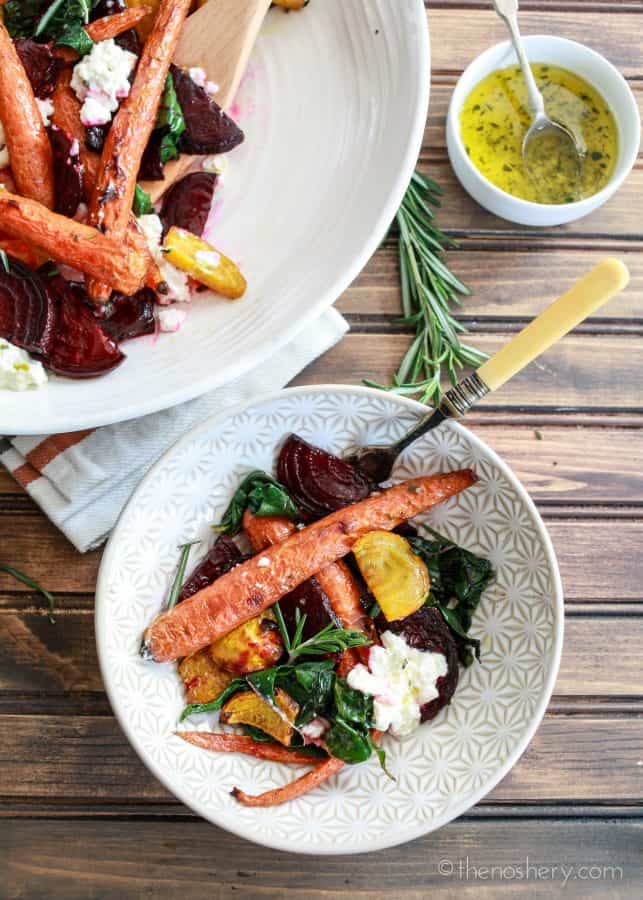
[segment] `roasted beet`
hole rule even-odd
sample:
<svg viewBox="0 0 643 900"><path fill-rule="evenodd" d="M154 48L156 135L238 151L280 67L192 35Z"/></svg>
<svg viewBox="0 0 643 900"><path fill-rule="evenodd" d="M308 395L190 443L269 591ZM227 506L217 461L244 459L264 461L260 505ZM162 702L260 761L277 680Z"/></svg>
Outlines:
<svg viewBox="0 0 643 900"><path fill-rule="evenodd" d="M46 288L45 283L39 274L16 260L8 258L9 272L0 264L0 336L30 352L45 357L52 349L57 328L57 304Z"/></svg>
<svg viewBox="0 0 643 900"><path fill-rule="evenodd" d="M187 73L172 64L171 71L178 100L183 112L186 127L180 139L179 149L186 154L211 154L228 152L241 143L244 139L244 134L235 123L208 94L205 89L196 84Z"/></svg>
<svg viewBox="0 0 643 900"><path fill-rule="evenodd" d="M303 631L305 639L316 634L330 623L341 626L341 624L333 612L329 598L322 589L316 578L312 577L300 585L281 599L279 603L289 634L293 634L296 627L296 611L306 615L306 620Z"/></svg>
<svg viewBox="0 0 643 900"><path fill-rule="evenodd" d="M192 596L203 588L211 584L236 564L243 559L241 552L235 543L229 536L222 534L217 539L207 555L191 574L185 583L179 596L179 600L182 601Z"/></svg>
<svg viewBox="0 0 643 900"><path fill-rule="evenodd" d="M85 130L86 136L85 141L85 145L87 149L97 153L102 152L103 146L111 124L111 122L103 125L99 125L87 126Z"/></svg>
<svg viewBox="0 0 643 900"><path fill-rule="evenodd" d="M132 296L117 294L113 296L109 310L105 318L101 319L101 324L105 332L118 342L153 333L155 329L154 307L157 299L154 291L150 288L145 287Z"/></svg>
<svg viewBox="0 0 643 900"><path fill-rule="evenodd" d="M299 436L293 434L288 437L279 454L278 467L278 478L288 489L297 505L311 517L318 518L330 512L365 499L371 490L371 484L364 474L349 463L308 443Z"/></svg>
<svg viewBox="0 0 643 900"><path fill-rule="evenodd" d="M35 95L40 99L50 98L53 93L57 79L64 63L54 55L51 44L39 43L30 39L17 39L15 43L16 50L32 86Z"/></svg>
<svg viewBox="0 0 643 900"><path fill-rule="evenodd" d="M381 615L376 622L379 631L390 630L397 634L401 634L409 645L418 650L443 653L447 661L447 674L438 679L436 684L440 696L421 707L421 717L423 722L434 718L443 707L449 704L457 686L459 674L458 655L457 645L441 613L436 608L424 606L411 615L393 622L386 622Z"/></svg>
<svg viewBox="0 0 643 900"><path fill-rule="evenodd" d="M160 215L165 233L173 226L185 229L200 237L203 232L211 206L217 176L204 172L196 172L187 175L175 182L165 194Z"/></svg>
<svg viewBox="0 0 643 900"><path fill-rule="evenodd" d="M89 378L104 374L119 365L125 358L115 341L106 333L85 302L86 295L83 286L68 283L60 275L47 279L47 288L58 304L58 316L57 329L51 350L43 360L49 369L59 374L74 378Z"/></svg>
<svg viewBox="0 0 643 900"><path fill-rule="evenodd" d="M53 153L55 182L55 211L69 217L74 217L83 196L83 167L80 159L78 141L74 140L69 134L53 124L48 128L48 132Z"/></svg>
<svg viewBox="0 0 643 900"><path fill-rule="evenodd" d="M154 181L163 180L164 176L164 164L161 160L161 146L162 136L161 132L157 130L152 132L143 155L139 169L138 176L138 180L149 180Z"/></svg>

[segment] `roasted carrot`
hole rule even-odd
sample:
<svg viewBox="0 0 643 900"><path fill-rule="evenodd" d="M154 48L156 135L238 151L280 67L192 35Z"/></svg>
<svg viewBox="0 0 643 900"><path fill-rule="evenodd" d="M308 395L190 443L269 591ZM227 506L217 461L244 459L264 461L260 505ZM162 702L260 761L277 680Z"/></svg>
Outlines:
<svg viewBox="0 0 643 900"><path fill-rule="evenodd" d="M348 566L341 559L315 573L316 578L330 602L333 611L345 628L368 631L368 622L361 605L359 588ZM293 522L285 517L263 517L255 516L247 508L243 517L243 527L253 550L258 552L284 540L296 530Z"/></svg>
<svg viewBox="0 0 643 900"><path fill-rule="evenodd" d="M317 766L309 772L282 787L270 790L259 795L250 795L237 788L233 789L231 793L243 805L255 807L264 807L273 806L296 799L312 790L342 769L345 764L343 760L332 757Z"/></svg>
<svg viewBox="0 0 643 900"><path fill-rule="evenodd" d="M254 557L233 569L170 611L160 615L146 630L144 638L144 653L159 662L169 661L188 655L213 642L272 604L325 566L346 555L360 536L375 530L391 530L408 519L434 506L473 484L478 479L472 470L467 469L456 472L423 477L403 482L361 502L337 511L297 532L284 541L269 548L259 557Z"/></svg>
<svg viewBox="0 0 643 900"><path fill-rule="evenodd" d="M80 119L81 104L71 87L71 71L63 71L59 77L52 97L53 111L51 118L52 124L69 134L71 138L77 140L79 145L79 153L84 172L84 187L87 197L87 190L95 185L100 157L86 148L86 131Z"/></svg>
<svg viewBox="0 0 643 900"><path fill-rule="evenodd" d="M103 149L95 185L89 205L89 222L117 242L124 237L132 205L136 183L142 157L153 129L169 66L192 0L164 0L161 4L150 35L144 45L129 96L124 100L114 118ZM98 280L91 279L88 284L88 294L95 300L105 300L110 293L109 289Z"/></svg>
<svg viewBox="0 0 643 900"><path fill-rule="evenodd" d="M53 156L49 138L28 77L9 34L0 21L0 121L4 129L6 143L9 153L11 167L18 191L21 195L37 200L50 209L54 207L54 183Z"/></svg>
<svg viewBox="0 0 643 900"><path fill-rule="evenodd" d="M129 8L113 15L100 18L84 27L89 36L94 42L98 42L115 38L127 31L138 26L141 21L148 16L152 8L148 6L141 6L137 8ZM57 57L67 62L74 62L79 58L77 53L70 47L56 47L55 52Z"/></svg>
<svg viewBox="0 0 643 900"><path fill-rule="evenodd" d="M48 256L23 240L0 233L0 249L4 250L9 256L21 261L31 268L37 268L48 260Z"/></svg>
<svg viewBox="0 0 643 900"><path fill-rule="evenodd" d="M179 731L175 733L187 742L202 748L218 752L237 752L263 759L285 763L308 764L319 764L319 760L275 743L266 742L258 743L248 736L196 731L191 732Z"/></svg>
<svg viewBox="0 0 643 900"><path fill-rule="evenodd" d="M134 293L143 286L149 266L149 257L142 249L124 242L118 245L95 229L53 212L36 201L1 189L0 194L0 228L10 235L28 242L44 251L54 259L78 269L109 284L115 289L129 295Z"/></svg>

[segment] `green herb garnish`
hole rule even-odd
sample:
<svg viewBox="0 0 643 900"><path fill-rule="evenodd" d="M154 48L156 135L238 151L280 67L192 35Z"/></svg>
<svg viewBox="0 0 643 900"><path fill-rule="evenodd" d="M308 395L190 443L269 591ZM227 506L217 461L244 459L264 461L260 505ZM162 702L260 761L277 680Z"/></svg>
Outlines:
<svg viewBox="0 0 643 900"><path fill-rule="evenodd" d="M75 50L82 56L90 52L94 44L84 26L88 24L91 11L98 4L99 0L53 0L35 24L32 36L36 39L43 40L52 40L55 44L70 47Z"/></svg>
<svg viewBox="0 0 643 900"><path fill-rule="evenodd" d="M0 570L8 574L28 587L40 594L47 601L49 610L48 617L51 624L55 624L55 619L54 615L56 603L56 599L54 595L29 576L17 569L7 564L0 562Z"/></svg>
<svg viewBox="0 0 643 900"><path fill-rule="evenodd" d="M0 249L0 261L6 273L10 273L10 267L8 255L4 249Z"/></svg>
<svg viewBox="0 0 643 900"><path fill-rule="evenodd" d="M403 317L398 321L415 329L415 336L389 386L366 380L367 385L402 395L419 395L419 401L437 403L441 395L441 378L445 369L453 385L458 381L457 370L465 366L478 366L487 356L459 340L465 329L453 316L450 309L451 304L461 305L460 296L468 296L469 290L450 270L441 258L444 249L457 247L457 243L434 225L434 213L429 206L439 207L442 190L435 182L416 171L412 178L396 218L399 229L399 258Z"/></svg>
<svg viewBox="0 0 643 900"><path fill-rule="evenodd" d="M139 184L136 184L133 205L133 212L136 217L153 213L154 209L151 197Z"/></svg>
<svg viewBox="0 0 643 900"><path fill-rule="evenodd" d="M246 476L237 489L219 524L213 526L215 530L233 536L240 532L242 525L242 520L246 507L256 516L283 516L295 520L299 518L299 512L284 486L261 470L255 470Z"/></svg>
<svg viewBox="0 0 643 900"><path fill-rule="evenodd" d="M191 547L202 542L198 541L193 541L184 544L179 547L181 554L177 568L176 574L166 604L166 610L172 610L178 601L183 584L186 569Z"/></svg>
<svg viewBox="0 0 643 900"><path fill-rule="evenodd" d="M288 654L288 664L292 664L300 656L325 656L340 652L353 647L370 645L372 641L366 635L359 631L339 627L331 622L319 632L306 640L302 640L307 615L301 613L297 608L295 612L295 630L292 638L288 633L279 604L274 604L275 614L285 649Z"/></svg>

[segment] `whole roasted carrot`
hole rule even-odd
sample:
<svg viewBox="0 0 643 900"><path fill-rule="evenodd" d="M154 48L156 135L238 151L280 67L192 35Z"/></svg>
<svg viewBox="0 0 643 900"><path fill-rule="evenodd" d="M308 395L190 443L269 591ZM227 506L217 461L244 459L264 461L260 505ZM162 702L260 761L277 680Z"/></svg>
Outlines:
<svg viewBox="0 0 643 900"><path fill-rule="evenodd" d="M159 662L170 661L190 654L222 637L238 625L253 617L330 563L346 555L360 536L375 530L391 530L408 519L434 506L473 484L478 479L472 470L467 469L456 472L422 477L401 483L361 502L337 511L294 534L285 541L267 549L260 557L255 557L238 566L170 611L160 615L145 632L143 653Z"/></svg>
<svg viewBox="0 0 643 900"><path fill-rule="evenodd" d="M5 189L0 189L0 228L11 236L22 239L47 252L50 257L80 270L109 284L115 289L129 295L143 287L149 266L149 257L143 247L138 248L132 243L124 242L118 245L95 229L53 212L34 200L11 193Z"/></svg>
<svg viewBox="0 0 643 900"><path fill-rule="evenodd" d="M38 201L51 210L54 205L54 180L53 155L47 132L28 77L9 34L0 21L0 121L4 129L6 143L9 153L11 167L16 185L20 194Z"/></svg>
<svg viewBox="0 0 643 900"><path fill-rule="evenodd" d="M81 104L71 87L71 71L63 71L59 77L52 97L53 111L51 118L52 123L78 141L80 158L84 171L84 188L86 193L90 186L92 190L95 184L100 158L97 154L87 149L86 144L86 131L80 119Z"/></svg>
<svg viewBox="0 0 643 900"><path fill-rule="evenodd" d="M119 13L109 16L102 17L87 25L85 29L91 39L96 42L112 39L137 26L152 11L150 6L140 6L136 8L129 8ZM78 54L73 49L66 47L58 47L55 51L58 57L68 62L72 62L78 59Z"/></svg>
<svg viewBox="0 0 643 900"><path fill-rule="evenodd" d="M321 588L328 598L334 613L345 628L369 632L367 619L361 605L359 588L349 568L341 559L330 564L314 574ZM265 517L256 516L246 509L243 518L243 527L253 550L259 552L286 539L297 530L293 522L287 518L275 516Z"/></svg>
<svg viewBox="0 0 643 900"><path fill-rule="evenodd" d="M191 0L162 0L151 32L143 48L129 96L124 100L115 116L104 146L94 189L89 206L89 222L115 241L121 241L126 230L134 195L137 177L142 157L153 129L168 70L180 33L181 28L191 5ZM96 301L105 300L110 292L108 287L93 279L88 282L88 294Z"/></svg>
<svg viewBox="0 0 643 900"><path fill-rule="evenodd" d="M317 766L309 772L282 787L271 790L258 795L250 795L238 788L234 788L231 793L239 802L246 806L259 807L275 806L295 799L309 792L341 770L345 764L343 760L332 757Z"/></svg>
<svg viewBox="0 0 643 900"><path fill-rule="evenodd" d="M283 763L310 764L319 764L319 759L310 757L277 743L267 742L258 743L252 737L241 735L194 731L190 732L178 731L177 735L187 742L202 748L218 752L238 752L259 758Z"/></svg>

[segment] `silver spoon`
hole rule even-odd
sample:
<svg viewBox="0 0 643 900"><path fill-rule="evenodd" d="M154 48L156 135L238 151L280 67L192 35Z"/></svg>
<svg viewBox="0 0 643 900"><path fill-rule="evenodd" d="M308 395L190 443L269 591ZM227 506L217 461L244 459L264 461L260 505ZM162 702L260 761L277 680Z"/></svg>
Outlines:
<svg viewBox="0 0 643 900"><path fill-rule="evenodd" d="M529 63L518 25L518 0L493 0L495 10L508 27L513 45L518 58L527 89L529 106L534 118L522 141L522 156L528 171L533 177L537 177L540 193L550 193L542 199L554 201L560 198L560 189L574 183L580 185L582 165L587 149L582 139L563 124L550 119L545 110L544 98L537 85ZM537 160L539 165L537 173L534 166Z"/></svg>

